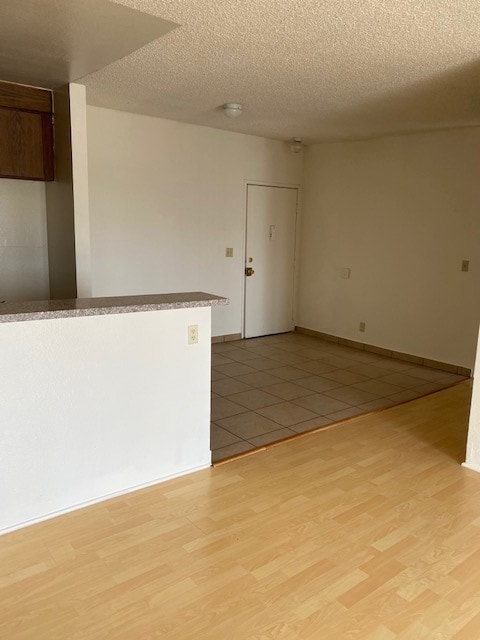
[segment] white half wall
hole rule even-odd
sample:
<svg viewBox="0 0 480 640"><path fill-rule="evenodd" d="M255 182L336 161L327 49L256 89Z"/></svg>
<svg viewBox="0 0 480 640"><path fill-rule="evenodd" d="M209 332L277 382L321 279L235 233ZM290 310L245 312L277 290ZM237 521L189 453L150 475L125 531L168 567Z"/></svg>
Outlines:
<svg viewBox="0 0 480 640"><path fill-rule="evenodd" d="M472 128L358 142L315 145L306 148L297 325L315 330L393 350L466 367L473 366L480 312L480 182L477 175L480 162L480 129ZM470 272L461 272L461 262L470 259ZM342 268L352 269L350 279L341 279ZM359 322L366 322L366 333L359 333Z"/></svg>
<svg viewBox="0 0 480 640"><path fill-rule="evenodd" d="M49 298L49 280L46 217L45 184L41 182L21 180L0 179L0 300L17 301L40 300Z"/></svg>
<svg viewBox="0 0 480 640"><path fill-rule="evenodd" d="M0 531L8 530L123 492L210 465L210 308L187 309L33 321L0 324L0 351L2 355L0 371L0 413L2 427L0 433ZM187 345L187 326L198 324L199 344Z"/></svg>
<svg viewBox="0 0 480 640"><path fill-rule="evenodd" d="M203 290L230 298L230 305L212 309L212 334L217 335L240 333L242 329L245 216L245 180L279 183L300 184L303 158L290 152L288 143L90 106L87 110L92 278L92 296L123 295ZM234 248L234 258L225 258L226 247Z"/></svg>

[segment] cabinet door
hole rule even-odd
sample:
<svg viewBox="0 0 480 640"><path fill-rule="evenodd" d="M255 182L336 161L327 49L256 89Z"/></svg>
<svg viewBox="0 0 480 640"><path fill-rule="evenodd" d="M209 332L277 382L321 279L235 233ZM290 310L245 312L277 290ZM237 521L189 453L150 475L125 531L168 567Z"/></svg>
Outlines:
<svg viewBox="0 0 480 640"><path fill-rule="evenodd" d="M53 180L53 131L51 114L37 113L0 107L0 177L20 178L38 180Z"/></svg>

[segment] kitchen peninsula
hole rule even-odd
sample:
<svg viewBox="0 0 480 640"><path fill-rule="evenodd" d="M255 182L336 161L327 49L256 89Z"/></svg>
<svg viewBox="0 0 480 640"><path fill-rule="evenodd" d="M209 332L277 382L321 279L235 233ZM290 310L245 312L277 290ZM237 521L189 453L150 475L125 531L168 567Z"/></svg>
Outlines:
<svg viewBox="0 0 480 640"><path fill-rule="evenodd" d="M211 461L209 424L210 398L211 306L229 303L226 298L199 292L188 293L0 304L0 493L1 497L0 532L5 532L122 493L209 466ZM198 341L192 345L192 327Z"/></svg>

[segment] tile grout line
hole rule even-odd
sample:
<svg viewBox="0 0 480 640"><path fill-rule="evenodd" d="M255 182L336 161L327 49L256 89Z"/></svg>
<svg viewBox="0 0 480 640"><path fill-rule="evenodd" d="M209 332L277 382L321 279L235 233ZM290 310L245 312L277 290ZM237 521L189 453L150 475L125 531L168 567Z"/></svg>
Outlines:
<svg viewBox="0 0 480 640"><path fill-rule="evenodd" d="M213 345L212 363L215 355L221 356L220 364L211 366L214 373L220 367L231 364L227 374L220 371L221 378L213 382L212 388L217 381L221 385L222 380L232 382L234 388L235 382L251 388L219 396L214 402L223 404L224 410L212 420L212 433L217 428L235 438L236 442L211 449L215 460L215 454L221 455L220 450L238 446L255 446L251 441L275 432L288 430L294 432L294 427L305 423L324 420L329 422L319 427L323 429L331 424L336 424L375 411L384 410L452 386L455 382L439 381L442 377L454 375L441 369L435 369L403 360L396 361L402 368L381 365L392 359L382 355L356 349L352 347L296 333L254 339L255 343L244 341L238 344L230 343L231 347L227 351L223 348L217 354ZM254 414L260 421L267 420L270 424L260 424L256 434L254 425L248 437L242 431L241 423ZM254 404L260 401L260 406L251 409L234 397L245 393L243 400L248 400L248 394L253 395ZM303 374L283 377L268 372L282 369L289 370L296 369ZM324 380L328 387L323 389L321 381L316 390L301 383L312 377L312 385L317 380ZM436 377L416 377L413 371L421 369L438 373ZM286 386L286 397L278 396L268 388ZM355 385L384 385L382 392L378 395L378 390L359 388ZM304 389L302 394L289 398L288 386ZM385 405L365 410L359 405L385 401ZM250 351L251 358L246 359L244 355L238 359L228 357L230 351L236 351L235 356ZM285 425L277 421L276 406L278 411L288 411L285 415ZM358 414L340 419L335 419L334 415L359 410ZM234 422L236 417L239 421L232 432L230 425L219 424L219 420ZM348 371L354 367L362 367L367 369L368 373L355 373ZM318 403L322 404L322 397L324 403L332 403L324 412L319 412ZM232 375L231 371L245 371L242 365L251 369L249 374L239 373ZM298 418L302 410L310 414L292 422L295 412ZM425 392L420 387L440 385L438 388ZM404 396L409 394L415 394L402 400L391 399L395 395ZM361 359L353 357L353 351L365 354ZM403 383L394 379L403 376L410 378ZM239 380L249 375L256 375L257 379ZM310 431L293 433L288 439ZM261 368L247 365L254 360ZM239 411L229 415L235 404ZM262 393L266 396L267 404L262 404ZM386 385L390 387L390 394L385 394ZM329 373L338 374L332 378L327 377ZM235 455L242 455L248 453L249 449ZM342 378L349 379L348 383L341 382ZM366 399L361 397L362 393L368 394ZM265 367L270 359L272 366ZM327 371L317 371L327 366ZM382 374L372 375L376 370ZM416 384L407 384L412 379ZM269 426L269 431L263 430ZM337 385L329 388L330 384ZM381 380L389 377L393 379ZM341 390L345 390L343 397ZM287 359L287 363L281 361ZM284 409L279 405L285 405Z"/></svg>

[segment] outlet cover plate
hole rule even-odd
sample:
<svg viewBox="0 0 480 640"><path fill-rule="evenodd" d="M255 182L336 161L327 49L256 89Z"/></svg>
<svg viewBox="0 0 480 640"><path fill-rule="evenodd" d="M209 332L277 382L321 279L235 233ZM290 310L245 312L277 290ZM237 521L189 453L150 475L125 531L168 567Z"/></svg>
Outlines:
<svg viewBox="0 0 480 640"><path fill-rule="evenodd" d="M197 344L198 342L198 325L189 325L188 328L188 344Z"/></svg>

